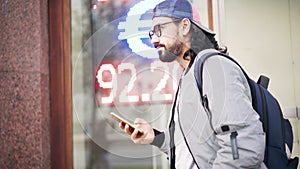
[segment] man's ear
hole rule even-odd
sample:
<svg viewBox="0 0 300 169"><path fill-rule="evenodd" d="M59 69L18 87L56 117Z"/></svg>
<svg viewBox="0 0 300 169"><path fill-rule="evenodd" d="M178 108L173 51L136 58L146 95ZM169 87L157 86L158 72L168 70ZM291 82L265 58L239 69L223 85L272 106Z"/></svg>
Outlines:
<svg viewBox="0 0 300 169"><path fill-rule="evenodd" d="M191 27L191 21L187 18L183 18L185 19L182 19L181 23L181 27L182 35L185 36L189 34Z"/></svg>

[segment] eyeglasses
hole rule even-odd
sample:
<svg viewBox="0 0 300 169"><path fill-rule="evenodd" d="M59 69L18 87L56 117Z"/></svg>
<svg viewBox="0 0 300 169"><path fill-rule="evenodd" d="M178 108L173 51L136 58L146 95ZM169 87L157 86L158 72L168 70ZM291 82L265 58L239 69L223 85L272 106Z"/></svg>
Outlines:
<svg viewBox="0 0 300 169"><path fill-rule="evenodd" d="M182 19L176 19L169 22L167 22L160 24L156 25L152 28L154 29L149 31L149 36L151 40L152 38L155 34L158 38L159 37L162 35L161 31L161 27L162 25L166 25L172 23L180 21Z"/></svg>

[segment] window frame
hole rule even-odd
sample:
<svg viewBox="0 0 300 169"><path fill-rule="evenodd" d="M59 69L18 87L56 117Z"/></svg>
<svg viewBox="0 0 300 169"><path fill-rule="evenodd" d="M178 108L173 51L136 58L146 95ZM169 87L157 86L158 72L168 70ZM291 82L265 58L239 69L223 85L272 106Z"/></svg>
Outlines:
<svg viewBox="0 0 300 169"><path fill-rule="evenodd" d="M71 30L70 13L70 0L50 0L48 5L49 19L49 43L50 87L51 130L51 168L69 169L73 168L72 145L72 107L71 62L71 44L70 42L71 38L70 34Z"/></svg>
<svg viewBox="0 0 300 169"><path fill-rule="evenodd" d="M49 46L50 86L51 132L51 168L58 168L69 169L73 168L73 155L72 114L72 83L71 76L72 78L71 67L71 9L70 0L52 0L48 1L49 9L48 7L49 21ZM208 0L209 28L213 31L213 23L212 0Z"/></svg>

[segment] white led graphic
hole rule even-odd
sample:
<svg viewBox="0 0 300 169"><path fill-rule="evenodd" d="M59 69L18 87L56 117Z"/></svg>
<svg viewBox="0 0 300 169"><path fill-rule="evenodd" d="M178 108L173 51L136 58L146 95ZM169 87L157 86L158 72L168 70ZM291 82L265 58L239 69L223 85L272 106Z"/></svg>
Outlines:
<svg viewBox="0 0 300 169"><path fill-rule="evenodd" d="M135 53L147 58L151 59L152 58L158 58L157 50L153 48L144 43L141 39L144 38L149 38L147 30L140 30L140 28L151 28L152 21L150 20L145 20L141 19L141 16L147 11L152 9L159 3L163 1L164 0L145 0L138 3L131 8L127 14L125 22L120 22L118 26L119 31L120 30L125 30L124 32L120 32L118 39L121 40L126 39L130 49Z"/></svg>

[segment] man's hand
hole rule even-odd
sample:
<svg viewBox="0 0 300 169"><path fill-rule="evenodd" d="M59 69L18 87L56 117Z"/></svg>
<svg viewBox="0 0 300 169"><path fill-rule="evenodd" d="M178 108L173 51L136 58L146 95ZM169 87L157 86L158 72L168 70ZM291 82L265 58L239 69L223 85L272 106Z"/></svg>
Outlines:
<svg viewBox="0 0 300 169"><path fill-rule="evenodd" d="M132 141L136 144L149 144L153 142L155 136L154 133L153 129L145 120L137 118L136 120L135 118L134 127L135 127L134 131L130 130L130 127L126 124L122 122L119 123L119 127L125 131L125 133L129 135L130 136ZM143 132L144 133L140 134L139 130Z"/></svg>

